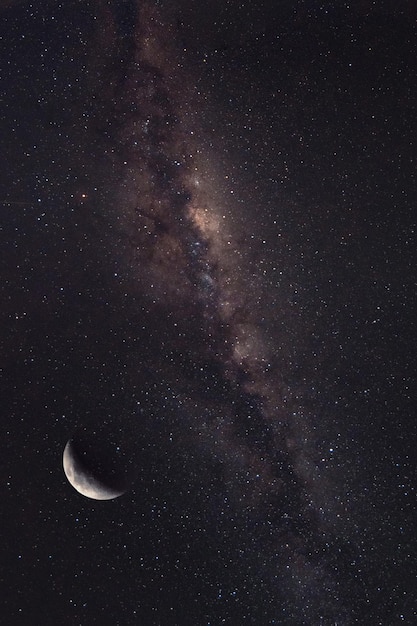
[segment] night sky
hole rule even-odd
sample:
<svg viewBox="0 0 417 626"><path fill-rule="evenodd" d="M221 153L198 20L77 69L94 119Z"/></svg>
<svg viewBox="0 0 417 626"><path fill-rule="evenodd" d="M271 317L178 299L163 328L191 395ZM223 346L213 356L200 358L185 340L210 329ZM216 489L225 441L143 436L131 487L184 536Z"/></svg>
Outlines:
<svg viewBox="0 0 417 626"><path fill-rule="evenodd" d="M0 4L0 280L1 526L0 570L1 622L8 626L242 626L324 626L417 624L416 512L417 234L417 6L413 1L181 0L3 0ZM80 467L119 497L99 501L76 492L63 472L63 451L69 440Z"/></svg>

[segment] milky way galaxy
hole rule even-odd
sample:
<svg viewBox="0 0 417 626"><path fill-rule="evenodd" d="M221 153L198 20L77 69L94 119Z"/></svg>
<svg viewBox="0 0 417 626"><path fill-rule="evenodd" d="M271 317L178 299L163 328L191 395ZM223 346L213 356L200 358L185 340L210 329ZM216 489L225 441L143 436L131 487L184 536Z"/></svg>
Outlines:
<svg viewBox="0 0 417 626"><path fill-rule="evenodd" d="M301 618L315 624L319 613L344 620L337 580L325 557L343 509L327 478L320 476L309 421L296 399L291 398L280 371L274 363L273 347L262 327L263 291L260 269L246 253L245 239L251 238L251 224L239 215L240 205L229 198L233 194L219 166L214 166L215 153L198 119L204 114L204 100L194 87L192 73L187 74L176 46L164 44L173 41L173 30L154 6L141 5L130 33L118 41L117 24L113 22L114 48L126 50L123 80L114 78L110 100L115 102L107 132L122 163L114 218L124 245L124 259L130 275L130 290L144 301L144 329L150 316L158 326L156 347L151 366L170 396L171 408L182 413L172 437L184 442L195 463L215 464L222 476L222 503L217 502L213 486L207 495L212 514L242 535L241 552L246 555L250 547L250 558L259 563L244 576L246 586L264 587L272 615L284 601L279 590L275 599L272 588L285 586ZM137 386L141 386L141 376L132 368L130 375ZM278 306L273 315L281 315Z"/></svg>
<svg viewBox="0 0 417 626"><path fill-rule="evenodd" d="M5 167L0 171L1 241L1 377L5 499L3 563L7 569L4 613L7 624L197 626L328 626L415 623L412 503L415 350L413 346L415 242L412 141L416 142L414 100L417 80L407 64L416 58L414 21L374 3L270 2L167 0L48 0L44 3L10 0L0 9L2 151ZM63 451L70 440L82 456L82 470L111 488L111 499L93 499L98 491L72 489L62 470Z"/></svg>

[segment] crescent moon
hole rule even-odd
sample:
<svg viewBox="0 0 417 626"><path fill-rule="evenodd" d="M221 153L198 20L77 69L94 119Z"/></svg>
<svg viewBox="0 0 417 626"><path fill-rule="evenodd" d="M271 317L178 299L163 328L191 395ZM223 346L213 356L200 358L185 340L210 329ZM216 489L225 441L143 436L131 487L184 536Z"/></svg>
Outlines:
<svg viewBox="0 0 417 626"><path fill-rule="evenodd" d="M110 489L95 478L89 473L82 469L76 459L71 440L69 440L64 448L63 459L63 467L65 475L69 482L76 491L85 497L96 500L110 500L118 497L122 495L125 491L117 491Z"/></svg>

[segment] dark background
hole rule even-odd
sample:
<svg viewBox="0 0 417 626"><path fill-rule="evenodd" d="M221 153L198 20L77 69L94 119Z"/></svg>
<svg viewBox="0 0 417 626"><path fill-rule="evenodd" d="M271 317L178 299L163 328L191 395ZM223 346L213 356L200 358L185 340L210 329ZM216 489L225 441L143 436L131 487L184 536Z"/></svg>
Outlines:
<svg viewBox="0 0 417 626"><path fill-rule="evenodd" d="M125 259L131 243L120 203L123 161L113 120L129 72L137 10L132 2L2 2L0 17L1 258L2 544L0 563L4 624L257 624L386 624L416 623L415 549L416 193L417 12L412 2L211 2L206 8L191 0L175 3L157 3L169 22L185 75L199 93L195 114L202 129L202 147L215 156L214 171L235 193L227 211L261 299L245 299L246 318L256 319L266 338L283 403L278 413L291 432L280 446L271 438L258 405L260 396L224 379L221 361L202 337L199 308L174 309L133 284L149 271ZM131 474L131 488L123 497L106 503L88 501L69 487L61 468L63 447L80 426L97 435L98 442L117 437ZM257 467L252 459L243 469L238 465L242 440L257 460L264 452L284 487L253 501L242 474ZM231 411L234 406L233 434L218 435L221 454L199 436L212 428L202 415ZM187 327L184 344L173 333L173 322ZM311 519L305 511L309 493L317 509ZM121 87L106 87L118 75Z"/></svg>

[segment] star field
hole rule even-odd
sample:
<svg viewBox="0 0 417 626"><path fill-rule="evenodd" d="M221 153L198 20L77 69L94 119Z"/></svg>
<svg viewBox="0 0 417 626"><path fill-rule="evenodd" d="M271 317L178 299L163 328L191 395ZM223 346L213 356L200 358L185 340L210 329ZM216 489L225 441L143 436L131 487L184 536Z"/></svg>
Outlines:
<svg viewBox="0 0 417 626"><path fill-rule="evenodd" d="M415 249L415 171L416 11L410 4L323 2L216 2L205 8L190 0L178 2L46 2L39 6L23 0L4 3L0 10L0 109L3 167L0 173L1 247L1 376L4 446L1 578L6 624L148 624L158 626L287 625L414 624L417 608L415 576ZM87 443L82 461L91 468L96 454L113 478L123 465L123 496L102 502L79 495L61 470L64 447L75 436Z"/></svg>

